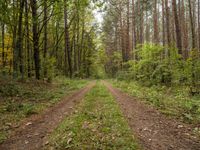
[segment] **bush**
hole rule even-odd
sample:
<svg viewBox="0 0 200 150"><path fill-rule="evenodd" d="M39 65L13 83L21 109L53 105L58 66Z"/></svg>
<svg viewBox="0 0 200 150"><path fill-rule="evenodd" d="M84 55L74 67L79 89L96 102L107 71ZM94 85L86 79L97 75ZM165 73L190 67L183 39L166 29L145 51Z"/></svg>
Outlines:
<svg viewBox="0 0 200 150"><path fill-rule="evenodd" d="M178 54L178 50L175 48L164 47L159 45L153 44L149 43L151 44L144 44L141 48L141 46L137 49L135 54L137 59L136 61L131 60L128 62L123 64L123 71L118 71L116 75L119 80L130 80L134 79L141 82L146 85L161 85L182 84L191 86L191 92L199 93L198 88L200 84L200 61L197 53L193 51L191 51L190 57L186 60L182 59L180 55Z"/></svg>
<svg viewBox="0 0 200 150"><path fill-rule="evenodd" d="M12 83L10 83L0 86L0 95L4 97L11 96L17 96L20 92L19 86L16 85Z"/></svg>

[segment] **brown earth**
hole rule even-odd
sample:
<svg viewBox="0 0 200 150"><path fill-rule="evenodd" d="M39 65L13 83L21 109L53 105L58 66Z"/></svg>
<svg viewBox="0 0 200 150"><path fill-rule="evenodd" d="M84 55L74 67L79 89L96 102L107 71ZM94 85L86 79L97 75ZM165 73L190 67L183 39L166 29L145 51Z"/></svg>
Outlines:
<svg viewBox="0 0 200 150"><path fill-rule="evenodd" d="M10 138L0 145L0 150L36 150L40 149L47 144L48 144L47 137L49 133L51 133L66 116L73 112L73 107L83 99L84 95L95 85L95 81L89 84L89 85L82 89L69 96L64 98L60 103L46 111L43 114L34 116L29 119L20 127L15 132Z"/></svg>
<svg viewBox="0 0 200 150"><path fill-rule="evenodd" d="M135 98L132 97L111 86L110 84L104 81L105 86L106 86L116 99L124 115L127 119L128 123L137 139L143 149L148 150L200 150L200 139L195 136L192 131L192 127L189 125L183 123L171 118L167 117L151 106L143 103Z"/></svg>

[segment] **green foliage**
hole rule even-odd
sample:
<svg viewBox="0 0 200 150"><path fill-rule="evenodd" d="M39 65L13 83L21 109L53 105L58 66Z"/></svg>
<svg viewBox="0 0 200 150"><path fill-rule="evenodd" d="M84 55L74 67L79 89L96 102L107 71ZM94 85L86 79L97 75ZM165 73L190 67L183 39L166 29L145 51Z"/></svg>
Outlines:
<svg viewBox="0 0 200 150"><path fill-rule="evenodd" d="M92 71L92 77L95 77L93 78L98 79L105 78L106 74L105 72L104 63L105 65L108 59L106 54L105 51L100 49L100 50L97 51L97 52L92 59L92 63L93 62L91 67Z"/></svg>
<svg viewBox="0 0 200 150"><path fill-rule="evenodd" d="M165 84L163 85L177 84L192 85L190 86L195 87L194 90L197 90L199 86L198 87L200 80L200 61L198 58L197 54L195 54L192 50L190 56L186 61L183 59L181 57L178 53L176 48L171 48L149 43L151 44L146 44L141 47L141 46L137 48L135 55L137 56L137 60L133 61L134 60L130 60L129 62L123 64L123 71L119 71L117 74L118 79L132 80L133 79L140 81L144 84L147 85L158 85Z"/></svg>
<svg viewBox="0 0 200 150"><path fill-rule="evenodd" d="M117 72L117 71L122 69L122 56L121 52L117 51L116 52L112 52L114 53L110 56L109 57L106 63L106 71L111 77L115 77Z"/></svg>
<svg viewBox="0 0 200 150"><path fill-rule="evenodd" d="M46 60L43 61L43 66L45 67L41 68L44 70L42 71L43 73L45 68L47 72L47 78L48 82L51 82L53 78L54 76L55 78L56 66L55 68L56 63L56 59L53 57L49 58L51 57L47 57Z"/></svg>

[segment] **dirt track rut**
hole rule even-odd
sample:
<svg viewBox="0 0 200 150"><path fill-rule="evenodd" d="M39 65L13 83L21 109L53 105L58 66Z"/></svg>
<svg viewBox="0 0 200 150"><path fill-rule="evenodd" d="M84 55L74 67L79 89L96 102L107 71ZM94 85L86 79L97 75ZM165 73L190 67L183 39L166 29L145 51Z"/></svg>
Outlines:
<svg viewBox="0 0 200 150"><path fill-rule="evenodd" d="M192 130L190 126L182 123L174 119L171 119L160 113L154 108L145 104L113 87L108 83L104 81L104 85L106 86L116 99L119 105L122 110L124 115L127 119L129 125L133 131L133 134L137 137L138 141L143 149L148 150L200 150L200 139L199 139L193 135Z"/></svg>
<svg viewBox="0 0 200 150"><path fill-rule="evenodd" d="M81 101L85 95L95 84L95 82L93 82L89 84L89 85L82 89L65 98L58 104L55 107L51 108L43 113L42 115L38 115L30 119L21 127L17 130L13 136L2 144L0 146L0 150L36 150L40 149L47 144L46 138L48 134L52 132L63 119L65 117L71 113L72 113L73 109L73 108L77 103Z"/></svg>

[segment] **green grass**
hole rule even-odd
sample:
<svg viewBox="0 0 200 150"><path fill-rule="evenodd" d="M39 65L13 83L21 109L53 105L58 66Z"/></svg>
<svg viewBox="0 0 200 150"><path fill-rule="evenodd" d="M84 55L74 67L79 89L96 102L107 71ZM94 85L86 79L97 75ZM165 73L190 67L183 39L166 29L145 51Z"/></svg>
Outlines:
<svg viewBox="0 0 200 150"><path fill-rule="evenodd" d="M1 86L0 87L0 143L1 143L6 139L7 139L13 130L15 128L19 126L20 126L22 120L34 114L38 114L40 113L47 108L50 107L59 102L64 95L68 95L73 92L73 91L81 88L87 84L89 82L86 80L71 80L64 78L57 78L51 84L37 81L22 82L12 81L0 81Z"/></svg>
<svg viewBox="0 0 200 150"><path fill-rule="evenodd" d="M174 116L178 118L183 120L185 122L195 124L199 124L200 122L200 96L193 96L193 97L189 95L189 89L186 87L173 87L157 86L147 87L143 86L136 82L132 81L126 82L127 81L110 80L113 85L118 88L119 88L123 91L130 94L131 95L137 97L141 100L143 100L148 103L156 107L163 113L170 116Z"/></svg>
<svg viewBox="0 0 200 150"><path fill-rule="evenodd" d="M132 150L139 149L135 141L131 131L127 123L124 119L120 110L117 104L114 99L104 86L97 82L97 85L86 95L84 99L77 107L75 113L65 119L54 132L50 135L49 142L49 147L46 149L60 149L60 150L64 149L79 150L79 149L84 150L92 149L93 150L101 149L110 150L118 149L127 150Z"/></svg>

